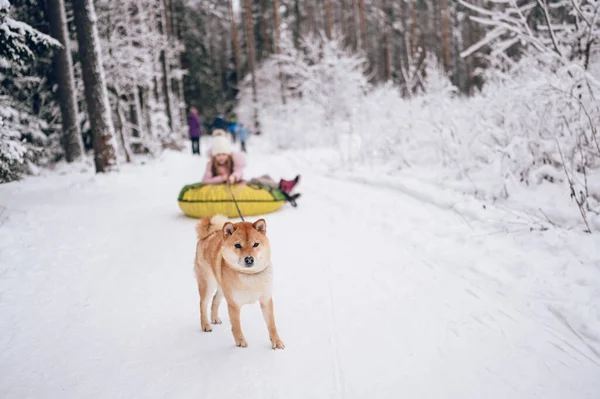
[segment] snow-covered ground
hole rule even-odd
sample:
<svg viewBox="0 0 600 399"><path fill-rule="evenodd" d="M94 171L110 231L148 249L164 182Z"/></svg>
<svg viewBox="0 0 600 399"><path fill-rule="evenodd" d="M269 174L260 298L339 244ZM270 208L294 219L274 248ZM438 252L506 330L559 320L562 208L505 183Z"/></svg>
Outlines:
<svg viewBox="0 0 600 399"><path fill-rule="evenodd" d="M125 166L120 173L96 176L89 172L37 177L0 186L0 398L431 398L600 398L600 250L596 235L556 229L531 231L519 215L466 200L454 207L444 191L412 181L369 179L365 172L350 174L325 173L318 167L337 155L325 151L295 152L268 155L256 145L250 148L248 176L269 173L278 178L302 173L300 205L266 216L275 267L275 316L286 350L272 351L258 305L243 308L242 325L250 347L241 349L234 346L225 309L221 309L224 323L209 334L200 330L197 293L192 270L195 242L194 221L182 215L175 200L182 185L200 180L206 160L170 151L145 166Z"/></svg>

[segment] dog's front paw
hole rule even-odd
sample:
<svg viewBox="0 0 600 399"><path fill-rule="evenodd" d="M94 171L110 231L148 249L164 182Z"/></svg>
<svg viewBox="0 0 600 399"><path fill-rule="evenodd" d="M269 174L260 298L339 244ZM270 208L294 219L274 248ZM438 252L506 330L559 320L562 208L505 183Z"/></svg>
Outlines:
<svg viewBox="0 0 600 399"><path fill-rule="evenodd" d="M271 340L272 344L272 349L284 349L285 347L285 345L282 340L278 337Z"/></svg>
<svg viewBox="0 0 600 399"><path fill-rule="evenodd" d="M222 321L219 316L215 316L217 317L211 317L211 323L214 324L222 324Z"/></svg>
<svg viewBox="0 0 600 399"><path fill-rule="evenodd" d="M212 330L212 328L210 324L208 323L202 323L202 330L205 332L211 332Z"/></svg>
<svg viewBox="0 0 600 399"><path fill-rule="evenodd" d="M248 345L245 339L242 337L243 338L238 338L236 339L236 343L237 347L241 347L244 348L248 346Z"/></svg>

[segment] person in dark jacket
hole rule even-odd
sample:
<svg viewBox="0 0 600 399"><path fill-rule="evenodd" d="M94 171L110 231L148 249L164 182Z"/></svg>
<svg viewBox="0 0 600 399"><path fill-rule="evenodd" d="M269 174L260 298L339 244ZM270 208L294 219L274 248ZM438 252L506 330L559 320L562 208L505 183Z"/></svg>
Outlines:
<svg viewBox="0 0 600 399"><path fill-rule="evenodd" d="M212 126L213 130L221 129L222 130L227 131L228 129L228 125L224 118L222 114L219 114L215 119L213 122Z"/></svg>
<svg viewBox="0 0 600 399"><path fill-rule="evenodd" d="M192 143L192 153L200 155L200 137L202 132L201 127L202 123L197 109L195 107L191 107L188 118L189 136Z"/></svg>

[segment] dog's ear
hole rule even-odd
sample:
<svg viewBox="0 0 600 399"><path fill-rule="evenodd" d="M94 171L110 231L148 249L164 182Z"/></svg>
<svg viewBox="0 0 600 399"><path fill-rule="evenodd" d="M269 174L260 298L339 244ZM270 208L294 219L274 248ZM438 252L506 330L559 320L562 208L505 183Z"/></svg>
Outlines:
<svg viewBox="0 0 600 399"><path fill-rule="evenodd" d="M236 227L230 222L226 222L223 227L223 231L224 237L225 239L231 236L232 236L236 229Z"/></svg>
<svg viewBox="0 0 600 399"><path fill-rule="evenodd" d="M253 223L252 227L262 234L266 234L266 222L264 219L260 219L254 223Z"/></svg>

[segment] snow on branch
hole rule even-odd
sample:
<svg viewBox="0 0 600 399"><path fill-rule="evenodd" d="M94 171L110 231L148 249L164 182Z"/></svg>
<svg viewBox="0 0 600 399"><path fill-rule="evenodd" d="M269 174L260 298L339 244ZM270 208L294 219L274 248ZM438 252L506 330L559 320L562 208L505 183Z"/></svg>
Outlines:
<svg viewBox="0 0 600 399"><path fill-rule="evenodd" d="M510 55L516 59L529 55L564 66L577 61L587 69L590 65L594 44L600 40L600 24L597 18L600 5L580 0L535 0L523 2L515 0L492 1L490 10L472 4L472 0L458 0L471 14L470 19L486 27L489 31L482 38L461 53L461 57L466 57L483 48L490 48L493 56L504 58L508 49L514 48Z"/></svg>
<svg viewBox="0 0 600 399"><path fill-rule="evenodd" d="M55 47L60 48L61 44L53 38L40 32L24 22L16 21L9 16L9 8L10 4L5 0L0 6L0 44L0 59L18 66L22 66L33 59L37 53L50 47Z"/></svg>
<svg viewBox="0 0 600 399"><path fill-rule="evenodd" d="M558 45L552 25L546 2L546 0L537 0L538 3L542 9L547 25L548 30L553 44L554 50L559 54L557 55L562 56L562 54L558 46Z"/></svg>

